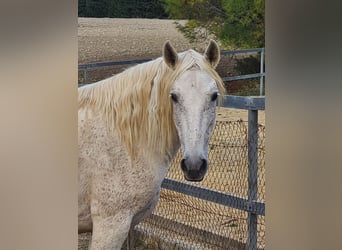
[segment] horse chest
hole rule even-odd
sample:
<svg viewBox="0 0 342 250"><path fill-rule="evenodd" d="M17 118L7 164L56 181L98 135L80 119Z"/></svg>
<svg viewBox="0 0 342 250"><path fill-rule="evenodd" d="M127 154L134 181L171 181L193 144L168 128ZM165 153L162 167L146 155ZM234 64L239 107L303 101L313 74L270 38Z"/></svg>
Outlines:
<svg viewBox="0 0 342 250"><path fill-rule="evenodd" d="M127 195L127 206L133 208L137 212L146 209L151 206L154 206L157 200L159 193L161 183L166 173L166 167L162 166L144 165L137 164L127 171L125 175L119 180L120 186L118 189L124 191L124 195Z"/></svg>
<svg viewBox="0 0 342 250"><path fill-rule="evenodd" d="M132 162L121 160L125 158L120 156L120 159L111 159L112 164L108 164L96 172L94 175L94 189L93 193L103 208L109 213L114 213L119 210L130 210L134 214L141 214L136 217L144 217L144 214L151 212L157 202L161 183L166 173L167 167L160 164L148 164L146 159L141 159L132 164Z"/></svg>

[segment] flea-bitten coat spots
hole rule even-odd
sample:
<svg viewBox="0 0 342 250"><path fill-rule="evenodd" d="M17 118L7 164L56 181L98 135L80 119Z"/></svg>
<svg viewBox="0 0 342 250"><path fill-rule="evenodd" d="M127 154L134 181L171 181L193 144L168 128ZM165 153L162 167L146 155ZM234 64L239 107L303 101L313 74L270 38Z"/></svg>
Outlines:
<svg viewBox="0 0 342 250"><path fill-rule="evenodd" d="M192 50L177 54L169 42L165 44L162 58L135 66L113 77L79 89L78 135L79 153L79 175L78 212L79 232L92 231L91 249L120 249L129 229L149 215L158 201L161 184L166 174L168 165L181 146L183 153L182 168L186 180L199 181L203 178L207 168L207 151L209 137L214 124L216 101L212 101L210 97L217 92L223 93L223 85L213 66L217 64L219 57L217 44L211 41L209 49L202 55Z"/></svg>

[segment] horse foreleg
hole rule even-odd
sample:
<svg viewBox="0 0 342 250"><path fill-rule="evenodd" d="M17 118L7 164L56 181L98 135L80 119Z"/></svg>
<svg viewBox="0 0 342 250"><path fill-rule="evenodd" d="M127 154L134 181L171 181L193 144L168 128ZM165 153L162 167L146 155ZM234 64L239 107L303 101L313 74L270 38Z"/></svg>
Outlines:
<svg viewBox="0 0 342 250"><path fill-rule="evenodd" d="M128 234L131 224L132 220L132 216L129 211L123 212L117 214L113 216L102 217L102 216L92 216L93 224L93 230L91 246L91 250L120 250Z"/></svg>

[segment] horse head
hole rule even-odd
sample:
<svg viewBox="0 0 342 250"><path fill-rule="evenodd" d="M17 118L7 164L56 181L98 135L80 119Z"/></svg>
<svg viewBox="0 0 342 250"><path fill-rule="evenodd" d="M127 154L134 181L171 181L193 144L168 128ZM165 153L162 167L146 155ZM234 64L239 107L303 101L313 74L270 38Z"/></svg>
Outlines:
<svg viewBox="0 0 342 250"><path fill-rule="evenodd" d="M215 123L216 103L220 91L217 84L218 76L214 69L217 65L220 59L220 53L218 45L212 40L211 40L203 55L191 50L178 54L169 42L165 42L163 50L163 57L166 64L175 71L180 70L179 74L173 83L171 87L169 95L171 99L173 114L173 118L178 135L182 151L181 168L184 174L185 179L189 181L202 181L208 169L208 142ZM185 62L185 56L193 57L192 62Z"/></svg>

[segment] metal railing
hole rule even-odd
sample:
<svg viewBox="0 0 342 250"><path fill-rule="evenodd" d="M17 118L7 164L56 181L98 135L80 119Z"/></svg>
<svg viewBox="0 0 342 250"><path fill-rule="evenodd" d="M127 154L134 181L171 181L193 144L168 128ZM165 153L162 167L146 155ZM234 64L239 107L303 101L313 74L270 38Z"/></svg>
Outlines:
<svg viewBox="0 0 342 250"><path fill-rule="evenodd" d="M245 49L228 51L221 51L221 55L229 55L236 54L251 53L256 52L260 53L260 71L259 73L236 76L228 77L223 77L222 80L225 81L229 81L246 79L257 78L259 77L260 79L259 95L262 96L264 92L264 78L265 74L264 69L264 58L265 48L253 48L249 49Z"/></svg>
<svg viewBox="0 0 342 250"><path fill-rule="evenodd" d="M264 91L264 79L265 75L264 68L264 56L265 48L253 48L251 49L232 50L230 51L226 50L219 53L222 55L245 54L248 53L260 53L260 72L258 73L235 76L223 77L222 78L223 81L230 81L255 78L260 78L259 89L259 96L263 95ZM146 58L144 59L125 60L117 61L113 61L99 62L80 64L78 66L78 70L83 72L83 82L78 84L79 87L84 85L88 83L88 70L94 68L121 65L137 64L150 61L156 58Z"/></svg>

